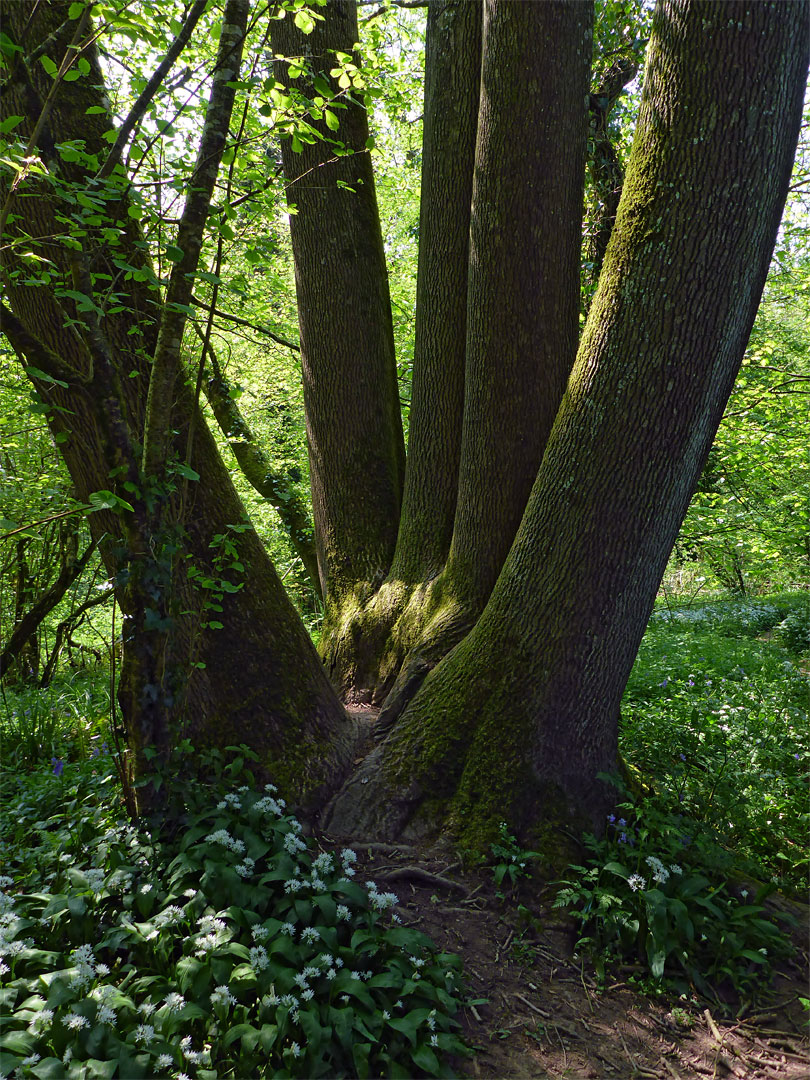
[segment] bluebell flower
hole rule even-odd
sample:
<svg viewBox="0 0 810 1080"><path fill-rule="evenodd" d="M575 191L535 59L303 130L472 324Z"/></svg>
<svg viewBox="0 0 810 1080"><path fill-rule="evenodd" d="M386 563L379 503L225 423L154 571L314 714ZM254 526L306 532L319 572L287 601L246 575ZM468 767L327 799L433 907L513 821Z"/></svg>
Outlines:
<svg viewBox="0 0 810 1080"><path fill-rule="evenodd" d="M62 775L64 768L64 761L53 756L51 760L53 774L58 777Z"/></svg>
<svg viewBox="0 0 810 1080"><path fill-rule="evenodd" d="M616 818L614 814L610 814L608 815L607 816L607 821L612 824L616 822Z"/></svg>

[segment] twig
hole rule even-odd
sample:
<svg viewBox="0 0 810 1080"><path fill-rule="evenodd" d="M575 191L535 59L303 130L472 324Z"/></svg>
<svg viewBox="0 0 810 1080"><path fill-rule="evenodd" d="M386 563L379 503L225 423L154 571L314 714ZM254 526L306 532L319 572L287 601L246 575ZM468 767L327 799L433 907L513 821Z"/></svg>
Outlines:
<svg viewBox="0 0 810 1080"><path fill-rule="evenodd" d="M709 1009L708 1008L703 1011L703 1015L707 1023L712 1034L717 1042L722 1045L724 1036L723 1038L712 1017Z"/></svg>
<svg viewBox="0 0 810 1080"><path fill-rule="evenodd" d="M551 1014L539 1008L521 994L515 992L514 996L531 1010L545 1019L550 1019Z"/></svg>

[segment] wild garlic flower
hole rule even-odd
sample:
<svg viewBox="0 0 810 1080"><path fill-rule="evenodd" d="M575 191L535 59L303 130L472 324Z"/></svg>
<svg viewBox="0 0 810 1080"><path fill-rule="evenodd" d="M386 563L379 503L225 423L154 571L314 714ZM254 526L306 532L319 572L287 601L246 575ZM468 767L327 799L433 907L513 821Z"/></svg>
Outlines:
<svg viewBox="0 0 810 1080"><path fill-rule="evenodd" d="M628 879L628 884L631 890L635 892L646 888L646 881L640 874L633 874Z"/></svg>
<svg viewBox="0 0 810 1080"><path fill-rule="evenodd" d="M269 930L266 926L259 924L252 926L251 934L254 941L260 943L265 940L266 940L269 935Z"/></svg>
<svg viewBox="0 0 810 1080"><path fill-rule="evenodd" d="M255 866L255 861L249 857L245 857L242 863L235 867L237 874L244 878L248 878L253 875Z"/></svg>
<svg viewBox="0 0 810 1080"><path fill-rule="evenodd" d="M10 886L14 883L12 878L6 875L0 875L0 889L4 889Z"/></svg>
<svg viewBox="0 0 810 1080"><path fill-rule="evenodd" d="M31 1020L28 1026L28 1032L34 1035L40 1035L50 1028L54 1015L53 1009L44 1008L37 1013Z"/></svg>
<svg viewBox="0 0 810 1080"><path fill-rule="evenodd" d="M224 985L220 985L211 993L210 998L212 1005L222 1004L226 1006L236 1004L236 999L228 987Z"/></svg>
<svg viewBox="0 0 810 1080"><path fill-rule="evenodd" d="M171 1055L165 1053L160 1055L157 1059L156 1065L158 1069L169 1069L174 1064L174 1060Z"/></svg>
<svg viewBox="0 0 810 1080"><path fill-rule="evenodd" d="M337 906L336 914L338 921L349 921L351 918L351 913L349 907L342 904Z"/></svg>
<svg viewBox="0 0 810 1080"><path fill-rule="evenodd" d="M285 934L291 937L293 937L295 933L295 925L291 922L287 922L281 925L280 932L281 934Z"/></svg>
<svg viewBox="0 0 810 1080"><path fill-rule="evenodd" d="M668 880L670 875L668 870L664 866L660 859L654 856L649 856L644 860L653 872L653 880L658 883L664 883Z"/></svg>
<svg viewBox="0 0 810 1080"><path fill-rule="evenodd" d="M178 993L172 991L165 999L163 1004L168 1008L170 1012L176 1012L181 1010L186 1004L184 997Z"/></svg>
<svg viewBox="0 0 810 1080"><path fill-rule="evenodd" d="M159 929L169 926L181 921L185 918L185 914L181 908L176 905L169 905L156 915L152 920L153 926Z"/></svg>
<svg viewBox="0 0 810 1080"><path fill-rule="evenodd" d="M320 931L313 927L305 927L301 933L301 940L306 943L314 943L321 939Z"/></svg>
<svg viewBox="0 0 810 1080"><path fill-rule="evenodd" d="M255 946L250 949L250 958L249 962L255 973L265 969L269 966L269 958L264 946Z"/></svg>
<svg viewBox="0 0 810 1080"><path fill-rule="evenodd" d="M62 1022L69 1030L79 1030L90 1026L89 1022L86 1017L77 1013L71 1011L62 1018Z"/></svg>
<svg viewBox="0 0 810 1080"><path fill-rule="evenodd" d="M289 854L294 855L298 852L306 850L306 843L297 835L295 831L290 831L285 836L283 843L284 848Z"/></svg>
<svg viewBox="0 0 810 1080"><path fill-rule="evenodd" d="M139 1024L135 1030L135 1042L147 1045L155 1039L155 1029L153 1025L147 1024Z"/></svg>
<svg viewBox="0 0 810 1080"><path fill-rule="evenodd" d="M98 1007L97 1018L98 1022L112 1026L115 1026L117 1019L117 1015L114 1009L104 1003Z"/></svg>

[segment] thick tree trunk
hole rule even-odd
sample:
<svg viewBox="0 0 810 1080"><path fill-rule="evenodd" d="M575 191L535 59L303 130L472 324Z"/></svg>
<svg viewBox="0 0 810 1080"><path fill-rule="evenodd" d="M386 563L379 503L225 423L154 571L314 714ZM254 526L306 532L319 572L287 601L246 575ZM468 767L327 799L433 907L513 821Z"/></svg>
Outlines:
<svg viewBox="0 0 810 1080"><path fill-rule="evenodd" d="M183 519L177 522L188 558L175 563L172 661L182 681L176 706L180 731L198 745L226 746L246 742L259 752L262 769L276 776L292 797L313 806L345 775L354 747L354 729L334 694L304 628L293 609L258 537L250 527L240 530L245 513L202 416L198 414L190 462L201 480L189 487ZM24 283L29 272L17 253L31 249L31 239L21 246L19 222L10 224L3 251L3 271L10 307L3 330L30 365L47 371L52 381L31 378L40 396L50 407L49 421L54 431L67 438L59 444L80 500L111 485L110 468L119 464L111 440L107 405L123 410L123 422L135 439L143 438L146 394L162 299L135 223L127 214L128 200L122 188L104 187L105 232L78 219L91 269L101 289L111 280L110 293L94 292L93 301L104 311L103 326L113 361L112 381L120 384L121 400L110 403L88 350L86 323L74 300L59 293L72 287L69 246L58 239L71 227L57 221L55 214L81 214L59 198L70 183L85 191L98 162L63 162L53 145L81 139L88 153L103 161L110 115L86 111L103 103L102 77L92 48L82 53L91 61L93 76L60 85L48 122L39 133L39 151L56 181L51 185L27 176L9 204L23 219L27 236L46 237L35 250L52 261L52 278L38 289ZM65 22L49 49L57 66L76 25L68 19L68 3L39 5L34 13L23 5L9 7L4 31L20 41L29 52ZM52 82L38 63L29 68L19 59L3 101L3 113L26 117L19 130L26 140L33 132ZM128 566L140 566L148 553L127 551L119 516L103 511L89 518L94 535L110 534L101 549L127 620L125 577ZM190 389L181 379L176 387L172 425L178 433L174 449L182 462L194 406ZM127 701L130 718L137 717L141 701ZM140 752L137 721L129 730ZM229 553L226 540L234 541L236 553ZM228 628L217 632L212 623L220 622Z"/></svg>
<svg viewBox="0 0 810 1080"><path fill-rule="evenodd" d="M281 141L288 202L296 209L289 219L295 265L316 544L328 620L338 618L379 586L391 565L398 529L404 470L404 452L388 284L371 161L367 148L369 133L365 107L351 98L330 73L338 64L335 51L351 55L359 34L354 0L329 0L311 34L304 35L289 16L273 24L272 43L275 54L299 59L309 71L291 80L285 61L276 61L277 79L311 100L318 96L315 79L323 80L338 97L338 107L332 111L334 131L311 111L308 123L317 136L303 131Z"/></svg>
<svg viewBox="0 0 810 1080"><path fill-rule="evenodd" d="M394 558L388 577L369 603L340 620L332 620L320 645L332 678L347 699L379 700L389 687L403 656L403 646L390 634L407 607L418 620L424 608L427 584L441 572L449 549L456 509L464 397L470 216L480 87L482 4L459 0L431 0L427 13L421 198L414 363L408 451L401 519Z"/></svg>
<svg viewBox="0 0 810 1080"><path fill-rule="evenodd" d="M787 189L801 116L808 61L808 4L759 5L665 0L656 11L639 123L617 220L579 354L519 531L486 609L473 631L430 675L386 742L376 751L333 808L331 828L370 826L390 836L427 831L449 817L465 840L477 844L503 818L523 828L571 814L600 829L609 796L597 774L615 766L619 704L666 562L713 439L743 355L768 269Z"/></svg>
<svg viewBox="0 0 810 1080"><path fill-rule="evenodd" d="M593 7L578 0L525 4L488 0L484 5L482 80L472 196L466 334L465 398L456 514L448 560L440 578L412 600L394 631L388 662L378 681L385 691L402 664L379 721L378 733L390 728L427 673L470 630L483 609L517 530L576 354L579 306L579 256L587 125L586 101L589 82Z"/></svg>

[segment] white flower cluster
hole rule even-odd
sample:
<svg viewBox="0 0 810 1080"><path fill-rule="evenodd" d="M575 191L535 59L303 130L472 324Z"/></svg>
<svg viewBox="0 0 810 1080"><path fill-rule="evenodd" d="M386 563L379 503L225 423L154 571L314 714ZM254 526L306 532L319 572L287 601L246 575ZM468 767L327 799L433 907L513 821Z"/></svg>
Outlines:
<svg viewBox="0 0 810 1080"><path fill-rule="evenodd" d="M223 1005L227 1006L236 1004L236 999L227 986L222 985L217 987L210 995L210 1000L212 1005Z"/></svg>
<svg viewBox="0 0 810 1080"><path fill-rule="evenodd" d="M217 810L229 808L236 811L241 809L242 805L241 801L238 795L234 793L230 793L225 795L224 799L217 804Z"/></svg>
<svg viewBox="0 0 810 1080"><path fill-rule="evenodd" d="M282 817L286 804L285 800L273 798L269 795L261 798L254 803L253 809L265 814L269 814L276 817Z"/></svg>
<svg viewBox="0 0 810 1080"><path fill-rule="evenodd" d="M237 874L246 879L254 875L255 862L252 858L245 856L243 862L235 868Z"/></svg>
<svg viewBox="0 0 810 1080"><path fill-rule="evenodd" d="M92 867L85 871L85 876L92 892L96 895L100 893L104 886L106 878L105 872L102 868Z"/></svg>
<svg viewBox="0 0 810 1080"><path fill-rule="evenodd" d="M176 905L169 905L155 916L152 921L153 926L159 929L169 926L181 921L185 918L185 914L181 908Z"/></svg>
<svg viewBox="0 0 810 1080"><path fill-rule="evenodd" d="M72 957L76 970L71 979L71 985L78 988L82 988L89 985L98 974L106 974L109 969L103 964L100 971L94 956L92 946L87 943L73 950Z"/></svg>
<svg viewBox="0 0 810 1080"><path fill-rule="evenodd" d="M211 843L219 844L236 853L236 854L243 855L246 849L243 841L239 839L232 837L225 828L216 830L205 837L205 841Z"/></svg>
<svg viewBox="0 0 810 1080"><path fill-rule="evenodd" d="M283 845L285 849L289 854L294 855L299 852L306 850L306 843L296 833L296 831L291 831L286 834Z"/></svg>
<svg viewBox="0 0 810 1080"><path fill-rule="evenodd" d="M666 882L670 877L670 873L661 861L661 860L654 856L649 856L644 860L653 872L653 881L662 884Z"/></svg>
<svg viewBox="0 0 810 1080"><path fill-rule="evenodd" d="M201 936L197 940L196 956L202 958L222 943L227 932L227 927L224 921L216 916L205 915L198 919L198 925Z"/></svg>
<svg viewBox="0 0 810 1080"><path fill-rule="evenodd" d="M633 892L646 889L646 881L640 874L632 874L628 879L628 885Z"/></svg>
<svg viewBox="0 0 810 1080"><path fill-rule="evenodd" d="M376 911L381 912L393 907L399 903L398 896L392 892L380 893L374 881L367 881L366 884L368 890L370 903Z"/></svg>

